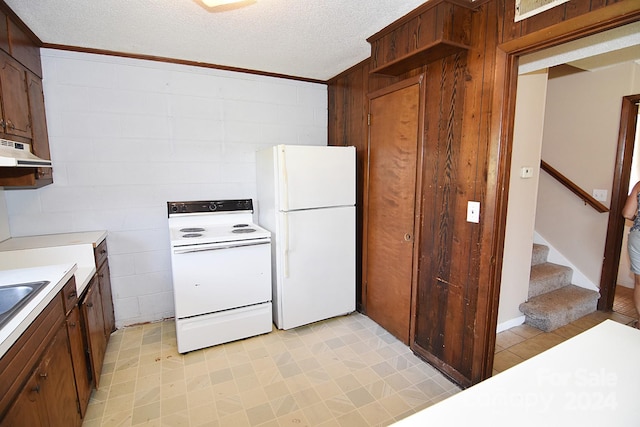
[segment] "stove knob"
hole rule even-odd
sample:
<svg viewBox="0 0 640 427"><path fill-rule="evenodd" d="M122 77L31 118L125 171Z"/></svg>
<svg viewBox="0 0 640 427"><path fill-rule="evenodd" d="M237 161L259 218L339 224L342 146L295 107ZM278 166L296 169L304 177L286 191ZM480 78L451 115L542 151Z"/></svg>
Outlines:
<svg viewBox="0 0 640 427"><path fill-rule="evenodd" d="M182 212L186 212L187 210L187 206L184 204L181 205L181 210Z"/></svg>
<svg viewBox="0 0 640 427"><path fill-rule="evenodd" d="M210 203L209 205L209 209L210 211L214 211L217 210L217 205L214 203Z"/></svg>
<svg viewBox="0 0 640 427"><path fill-rule="evenodd" d="M173 204L172 204L170 208L172 213L173 211L174 213L178 212L178 208L177 205Z"/></svg>

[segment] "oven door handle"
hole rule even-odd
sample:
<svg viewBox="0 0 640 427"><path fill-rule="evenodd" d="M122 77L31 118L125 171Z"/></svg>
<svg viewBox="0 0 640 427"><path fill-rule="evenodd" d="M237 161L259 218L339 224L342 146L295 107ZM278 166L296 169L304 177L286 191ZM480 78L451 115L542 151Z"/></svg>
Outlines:
<svg viewBox="0 0 640 427"><path fill-rule="evenodd" d="M173 251L174 254L182 254L202 252L208 251L238 248L268 244L271 242L268 240L263 240L261 241L247 242L241 243L235 242L233 243L220 245L220 244L214 246L210 245L195 246L179 248L174 248Z"/></svg>

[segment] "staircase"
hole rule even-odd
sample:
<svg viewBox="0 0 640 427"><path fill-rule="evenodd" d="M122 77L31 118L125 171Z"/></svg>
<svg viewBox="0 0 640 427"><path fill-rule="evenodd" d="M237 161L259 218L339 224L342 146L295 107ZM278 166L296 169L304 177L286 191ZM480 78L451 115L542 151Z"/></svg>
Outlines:
<svg viewBox="0 0 640 427"><path fill-rule="evenodd" d="M568 267L547 262L549 247L542 245L534 244L532 254L532 262L528 296L528 300L519 306L520 311L525 314L525 323L546 332L549 332L576 320L596 310L599 293L595 291L587 289L571 284L573 270Z"/></svg>

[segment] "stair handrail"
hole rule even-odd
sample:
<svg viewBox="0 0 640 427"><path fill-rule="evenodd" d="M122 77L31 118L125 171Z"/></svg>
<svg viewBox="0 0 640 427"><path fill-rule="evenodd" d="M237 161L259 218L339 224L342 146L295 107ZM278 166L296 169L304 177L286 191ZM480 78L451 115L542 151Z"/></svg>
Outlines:
<svg viewBox="0 0 640 427"><path fill-rule="evenodd" d="M593 197L568 178L547 163L543 160L540 161L541 169L545 171L572 192L593 208L600 213L610 212L608 208Z"/></svg>

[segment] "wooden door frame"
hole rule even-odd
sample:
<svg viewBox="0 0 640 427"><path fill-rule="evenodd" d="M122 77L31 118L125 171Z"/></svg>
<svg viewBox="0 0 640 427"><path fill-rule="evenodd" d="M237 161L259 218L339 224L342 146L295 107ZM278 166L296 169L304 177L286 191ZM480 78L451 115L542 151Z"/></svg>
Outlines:
<svg viewBox="0 0 640 427"><path fill-rule="evenodd" d="M486 266L491 285L488 296L487 328L484 329L484 357L482 369L484 378L490 377L492 373L498 312L500 281L504 251L505 232L507 212L514 119L519 56L539 51L640 20L640 10L634 2L629 0L616 3L579 16L512 40L497 46L493 84L492 110L494 114L491 122L487 189L486 200L491 202L494 209L487 213L488 223L483 232L483 238L490 246L491 257L482 268Z"/></svg>
<svg viewBox="0 0 640 427"><path fill-rule="evenodd" d="M635 139L638 110L637 104L640 100L640 94L623 96L616 159L612 187L612 195L610 207L602 270L600 282L600 298L598 302L598 310L605 311L611 311L613 307L622 243L624 235L625 220L622 216L622 210L625 203L629 188L629 184Z"/></svg>

